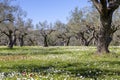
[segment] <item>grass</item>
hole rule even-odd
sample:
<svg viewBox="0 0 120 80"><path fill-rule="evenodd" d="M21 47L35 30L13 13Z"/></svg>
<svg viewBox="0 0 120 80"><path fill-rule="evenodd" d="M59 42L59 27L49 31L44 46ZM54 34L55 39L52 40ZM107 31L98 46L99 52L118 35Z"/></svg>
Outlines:
<svg viewBox="0 0 120 80"><path fill-rule="evenodd" d="M47 48L35 46L28 47L30 46L19 48L21 47L14 47L13 49L9 49L6 47L2 46L1 48L0 46L0 76L1 78L9 80L26 79L46 80L103 80L120 80L120 47L113 47L115 46L110 47L110 49L112 53L111 54L107 54L99 55L93 53L97 50L96 49L95 47L72 46L68 47L49 47Z"/></svg>

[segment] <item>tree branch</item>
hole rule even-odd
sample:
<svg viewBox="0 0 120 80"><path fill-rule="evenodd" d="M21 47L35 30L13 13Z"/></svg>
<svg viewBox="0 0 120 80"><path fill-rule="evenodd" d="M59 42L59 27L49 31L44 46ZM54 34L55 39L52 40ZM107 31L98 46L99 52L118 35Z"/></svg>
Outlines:
<svg viewBox="0 0 120 80"><path fill-rule="evenodd" d="M109 0L108 3L108 10L113 12L118 8L120 4L120 0Z"/></svg>
<svg viewBox="0 0 120 80"><path fill-rule="evenodd" d="M102 9L100 2L97 0L91 0L98 11L100 13L101 13L101 9Z"/></svg>
<svg viewBox="0 0 120 80"><path fill-rule="evenodd" d="M9 21L12 22L12 20L10 19L2 19L4 20L0 20L0 24L1 23L5 21Z"/></svg>
<svg viewBox="0 0 120 80"><path fill-rule="evenodd" d="M103 10L104 8L106 11L107 7L107 1L105 0L100 0L100 2Z"/></svg>
<svg viewBox="0 0 120 80"><path fill-rule="evenodd" d="M9 34L4 31L2 33L9 37Z"/></svg>

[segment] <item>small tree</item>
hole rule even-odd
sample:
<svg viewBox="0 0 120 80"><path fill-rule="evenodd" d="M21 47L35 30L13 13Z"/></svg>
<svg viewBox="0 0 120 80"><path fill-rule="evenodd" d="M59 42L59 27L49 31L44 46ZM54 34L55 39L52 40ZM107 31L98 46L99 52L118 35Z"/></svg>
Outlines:
<svg viewBox="0 0 120 80"><path fill-rule="evenodd" d="M86 28L81 30L78 32L74 34L76 34L76 38L80 40L82 45L86 46L90 46L89 45L95 37L95 28L88 25L85 25L87 26L83 28Z"/></svg>
<svg viewBox="0 0 120 80"><path fill-rule="evenodd" d="M9 41L8 46L9 48L13 48L14 43L15 45L16 39L16 33L17 29L13 26L13 23L8 23L10 24L3 23L2 27L3 25L3 27L4 28L0 29L2 31L0 32L4 34L8 37ZM9 25L9 26L8 27L8 25Z"/></svg>
<svg viewBox="0 0 120 80"><path fill-rule="evenodd" d="M0 2L0 27L1 33L5 34L8 38L9 40L8 46L9 48L13 48L13 46L16 42L17 37L16 32L17 31L19 30L16 28L15 22L16 24L16 19L17 17L22 15L22 11L20 7L19 6L11 5L11 2L14 0L4 0Z"/></svg>
<svg viewBox="0 0 120 80"><path fill-rule="evenodd" d="M65 46L69 46L70 42L70 40L72 36L69 30L69 28L68 30L66 26L65 30L66 31L61 33L60 31L59 34L57 36L60 40L61 38L64 45Z"/></svg>
<svg viewBox="0 0 120 80"><path fill-rule="evenodd" d="M64 44L62 44L60 45L69 46L70 40L72 36L72 35L69 28L67 24L65 24L60 21L56 21L55 25L54 26L56 31L56 35L58 39L62 39L59 41Z"/></svg>
<svg viewBox="0 0 120 80"><path fill-rule="evenodd" d="M16 22L16 26L18 30L17 37L18 37L19 45L19 46L23 47L21 46L24 46L24 38L28 35L29 29L33 27L32 22L32 21L33 20L29 19L26 21L22 20L19 16Z"/></svg>
<svg viewBox="0 0 120 80"><path fill-rule="evenodd" d="M45 22L38 22L40 23L35 26L38 28L40 33L43 38L43 41L44 47L48 47L49 36L54 30L52 28L52 24L48 24L47 21L43 21Z"/></svg>
<svg viewBox="0 0 120 80"><path fill-rule="evenodd" d="M80 9L76 8L71 12L71 14L68 24L70 30L73 35L73 32L75 37L78 41L79 39L80 45L82 45L87 46L91 43L95 36L95 27L93 26L96 26L99 21L97 20L95 19L97 19L97 15L96 10L95 12L93 8L89 8L90 9L91 9L89 12L88 8L87 8L83 8L83 10L78 10Z"/></svg>

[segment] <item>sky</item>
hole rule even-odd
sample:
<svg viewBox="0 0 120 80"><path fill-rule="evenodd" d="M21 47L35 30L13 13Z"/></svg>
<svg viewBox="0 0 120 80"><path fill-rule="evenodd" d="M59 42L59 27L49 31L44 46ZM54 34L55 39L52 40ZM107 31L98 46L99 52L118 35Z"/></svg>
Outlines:
<svg viewBox="0 0 120 80"><path fill-rule="evenodd" d="M23 10L27 12L27 18L31 18L33 20L33 24L37 24L38 22L42 22L46 20L49 22L55 23L54 22L58 20L59 20L64 23L68 22L67 21L67 17L71 16L70 15L71 10L74 10L75 6L76 7L82 8L85 7L89 5L88 0L17 0L17 4L20 5L20 6Z"/></svg>

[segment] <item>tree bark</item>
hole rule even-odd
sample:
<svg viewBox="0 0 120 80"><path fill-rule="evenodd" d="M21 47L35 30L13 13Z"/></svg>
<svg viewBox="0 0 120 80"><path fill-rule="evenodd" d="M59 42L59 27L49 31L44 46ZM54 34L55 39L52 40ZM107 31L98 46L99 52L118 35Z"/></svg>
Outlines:
<svg viewBox="0 0 120 80"><path fill-rule="evenodd" d="M20 46L21 48L24 44L24 41L22 36L20 39L19 37Z"/></svg>
<svg viewBox="0 0 120 80"><path fill-rule="evenodd" d="M66 45L69 46L70 40L70 36L67 40L67 41Z"/></svg>
<svg viewBox="0 0 120 80"><path fill-rule="evenodd" d="M110 13L108 14L106 15L108 16L104 15L100 15L101 26L100 26L98 34L97 45L97 53L109 53L110 52L108 48L110 44L110 43L112 40L112 34L114 33L111 33L111 28L112 18L112 14L114 13Z"/></svg>
<svg viewBox="0 0 120 80"><path fill-rule="evenodd" d="M45 36L44 37L44 47L48 47L47 35Z"/></svg>
<svg viewBox="0 0 120 80"><path fill-rule="evenodd" d="M9 35L9 42L8 46L9 48L13 48L14 45L16 41L16 36Z"/></svg>
<svg viewBox="0 0 120 80"><path fill-rule="evenodd" d="M9 48L13 48L13 43L12 36L9 36L9 42L8 46Z"/></svg>
<svg viewBox="0 0 120 80"><path fill-rule="evenodd" d="M111 40L112 42L112 37L114 32L112 28L111 27L113 12L119 7L120 3L120 0L91 0L99 13L100 13L100 21L101 23L97 37L97 53L109 53L110 52L108 48L110 44Z"/></svg>

